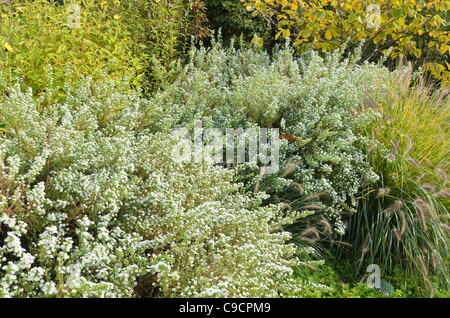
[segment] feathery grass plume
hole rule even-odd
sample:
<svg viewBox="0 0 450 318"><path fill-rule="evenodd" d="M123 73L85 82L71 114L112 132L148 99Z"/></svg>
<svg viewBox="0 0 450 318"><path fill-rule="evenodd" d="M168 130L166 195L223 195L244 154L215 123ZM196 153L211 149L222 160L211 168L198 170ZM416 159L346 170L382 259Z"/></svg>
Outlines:
<svg viewBox="0 0 450 318"><path fill-rule="evenodd" d="M391 189L387 188L381 188L378 190L377 197L378 197L382 196L387 195L391 192Z"/></svg>
<svg viewBox="0 0 450 318"><path fill-rule="evenodd" d="M390 141L392 149L394 154L397 155L399 152L399 147L400 141L398 140L394 141L391 141L391 143Z"/></svg>
<svg viewBox="0 0 450 318"><path fill-rule="evenodd" d="M402 221L401 226L400 235L403 236L406 231L407 223L406 216L404 212L402 210L400 213L401 223Z"/></svg>
<svg viewBox="0 0 450 318"><path fill-rule="evenodd" d="M446 185L448 178L447 180L447 175L445 171L443 170L445 169L439 168L436 170L439 175L441 176L444 187Z"/></svg>
<svg viewBox="0 0 450 318"><path fill-rule="evenodd" d="M419 255L418 257L418 261L423 274L426 275L428 275L428 271L427 266L422 255Z"/></svg>
<svg viewBox="0 0 450 318"><path fill-rule="evenodd" d="M263 177L265 173L266 169L266 165L264 165L260 170L260 172L258 176L258 179L255 185L254 190L253 192L256 193L260 190L261 180Z"/></svg>
<svg viewBox="0 0 450 318"><path fill-rule="evenodd" d="M285 168L285 171L283 175L284 178L287 174L288 175L293 172L298 165L298 163L296 162L293 163L290 159L286 164L284 170Z"/></svg>
<svg viewBox="0 0 450 318"><path fill-rule="evenodd" d="M406 138L408 141L408 143L405 150L404 149L403 155L405 155L406 156L412 149L414 145L414 143L412 139L409 135L405 134L402 133L402 136Z"/></svg>
<svg viewBox="0 0 450 318"><path fill-rule="evenodd" d="M347 211L343 210L345 211L341 211L340 214L341 215L345 217L349 217L354 215L356 213L348 211Z"/></svg>
<svg viewBox="0 0 450 318"><path fill-rule="evenodd" d="M320 240L320 234L316 227L314 226L307 228L303 231L301 233L301 239L309 242L312 243L316 242L319 238Z"/></svg>
<svg viewBox="0 0 450 318"><path fill-rule="evenodd" d="M305 201L309 201L313 200L318 199L323 195L326 194L322 191L320 192L318 192L318 193L307 196L304 198L302 199Z"/></svg>
<svg viewBox="0 0 450 318"><path fill-rule="evenodd" d="M369 183L370 182L366 179L368 178L363 177L361 182L361 186L362 188L366 187Z"/></svg>
<svg viewBox="0 0 450 318"><path fill-rule="evenodd" d="M450 90L449 88L441 88L439 91L439 95L438 93L437 97L435 101L435 104L440 104L444 99L449 94Z"/></svg>
<svg viewBox="0 0 450 318"><path fill-rule="evenodd" d="M436 197L449 199L450 197L450 191L446 189L444 189L440 190L440 191L433 194Z"/></svg>
<svg viewBox="0 0 450 318"><path fill-rule="evenodd" d="M281 207L282 212L283 210L287 209L291 212L292 211L292 207L289 203L283 202L282 206Z"/></svg>
<svg viewBox="0 0 450 318"><path fill-rule="evenodd" d="M369 234L366 234L366 236L364 240L364 243L362 245L361 250L363 254L367 252L368 252L369 240Z"/></svg>
<svg viewBox="0 0 450 318"><path fill-rule="evenodd" d="M326 234L332 234L333 231L332 226L329 221L322 217L319 223L322 224L323 228L323 232Z"/></svg>
<svg viewBox="0 0 450 318"><path fill-rule="evenodd" d="M431 255L430 262L433 268L436 269L437 267L437 259L435 254L433 252Z"/></svg>
<svg viewBox="0 0 450 318"><path fill-rule="evenodd" d="M390 152L389 157L392 161L395 161L397 159L397 155L393 153L391 153Z"/></svg>
<svg viewBox="0 0 450 318"><path fill-rule="evenodd" d="M303 194L304 193L304 189L303 189L302 185L296 182L292 182L291 185L292 185L298 189L300 194Z"/></svg>
<svg viewBox="0 0 450 318"><path fill-rule="evenodd" d="M255 186L253 192L256 193L260 190L260 180L258 177L257 183L256 181Z"/></svg>
<svg viewBox="0 0 450 318"><path fill-rule="evenodd" d="M310 203L312 204L307 204L302 207L303 209L310 210L322 210L323 208L323 206L317 203Z"/></svg>
<svg viewBox="0 0 450 318"><path fill-rule="evenodd" d="M301 240L310 243L308 244L313 244L317 242L318 239L314 238L312 238L305 236L301 236Z"/></svg>
<svg viewBox="0 0 450 318"><path fill-rule="evenodd" d="M422 272L423 277L427 286L430 290L430 298L433 298L434 296L434 288L432 283L428 277L429 272L428 271L428 267L422 255L419 255L418 257L418 261L420 269Z"/></svg>
<svg viewBox="0 0 450 318"><path fill-rule="evenodd" d="M402 236L400 232L401 231L396 228L395 227L392 231L394 235L398 242L402 241L401 240L401 236Z"/></svg>
<svg viewBox="0 0 450 318"><path fill-rule="evenodd" d="M418 205L416 201L415 204L417 212L418 210L419 217L424 229L427 230L427 222L425 213L423 205L419 204Z"/></svg>
<svg viewBox="0 0 450 318"><path fill-rule="evenodd" d="M377 134L375 130L372 130L371 132L371 136L373 140L376 140Z"/></svg>
<svg viewBox="0 0 450 318"><path fill-rule="evenodd" d="M434 222L438 221L438 217L432 206L423 199L421 198L416 198L415 200L415 204L418 205L422 206L427 213L432 219Z"/></svg>
<svg viewBox="0 0 450 318"><path fill-rule="evenodd" d="M349 243L344 241L338 240L334 240L333 242L338 244L347 246L352 247L352 244Z"/></svg>
<svg viewBox="0 0 450 318"><path fill-rule="evenodd" d="M401 226L400 231L398 228L394 228L392 231L397 241L397 247L399 246L398 244L400 243L404 234L406 230L406 218L404 213L402 211L400 215L401 219Z"/></svg>
<svg viewBox="0 0 450 318"><path fill-rule="evenodd" d="M317 271L317 267L314 266L308 262L302 262L298 265L304 266L310 269L315 271L316 269Z"/></svg>
<svg viewBox="0 0 450 318"><path fill-rule="evenodd" d="M392 121L392 117L388 115L386 115L385 119L386 125L389 125L387 126L391 125Z"/></svg>
<svg viewBox="0 0 450 318"><path fill-rule="evenodd" d="M394 202L387 208L382 212L389 216L390 216L394 214L396 212L401 208L402 208L404 204L402 200L399 199Z"/></svg>
<svg viewBox="0 0 450 318"><path fill-rule="evenodd" d="M426 173L422 173L414 180L418 183L421 182L423 180L426 175Z"/></svg>
<svg viewBox="0 0 450 318"><path fill-rule="evenodd" d="M450 233L450 226L446 224L441 224L441 226L446 232Z"/></svg>
<svg viewBox="0 0 450 318"><path fill-rule="evenodd" d="M411 164L417 168L420 168L420 163L415 159L411 157L408 157L406 160Z"/></svg>
<svg viewBox="0 0 450 318"><path fill-rule="evenodd" d="M431 281L426 277L424 277L425 281L425 282L427 286L430 290L429 298L430 296L430 298L434 298L435 294L434 287Z"/></svg>
<svg viewBox="0 0 450 318"><path fill-rule="evenodd" d="M432 183L426 183L422 185L421 184L422 189L428 192L435 192L436 190L436 185Z"/></svg>

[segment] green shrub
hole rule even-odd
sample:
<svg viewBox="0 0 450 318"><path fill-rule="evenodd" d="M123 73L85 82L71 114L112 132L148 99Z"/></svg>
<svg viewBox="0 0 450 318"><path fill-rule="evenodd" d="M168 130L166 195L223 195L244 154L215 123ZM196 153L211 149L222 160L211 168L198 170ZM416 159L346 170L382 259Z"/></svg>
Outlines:
<svg viewBox="0 0 450 318"><path fill-rule="evenodd" d="M224 44L228 45L230 40L234 37L243 36L248 43L255 35L264 36L270 31L270 26L264 19L254 16L249 12L245 8L240 0L204 0L204 4L206 8L206 12L208 20L207 24L209 28L216 31L221 30L224 40Z"/></svg>
<svg viewBox="0 0 450 318"><path fill-rule="evenodd" d="M14 78L20 78L26 87L32 87L37 94L42 93L43 89L50 77L47 68L50 64L53 69L53 85L58 88L67 83L68 72L73 73L69 78L75 80L88 75L95 79L100 77L103 70L108 69L109 73L116 80L126 77L134 87L151 88L153 61L154 57L165 67L181 56L188 30L188 22L185 16L187 9L181 1L153 1L149 2L140 0L126 1L107 0L103 1L84 0L79 2L67 2L63 5L49 1L28 1L17 4L0 4L0 9L2 20L0 31L2 50L0 50L0 69L6 81L11 84ZM71 66L68 71L67 64Z"/></svg>
<svg viewBox="0 0 450 318"><path fill-rule="evenodd" d="M399 289L392 288L392 286L389 294L383 293L381 289L370 287L365 281L346 281L342 276L346 273L341 272L341 266L328 262L317 269L298 269L294 268L294 273L300 278L308 280L312 282L319 282L329 287L326 289L321 289L305 288L302 290L301 297L310 298L404 298L406 294ZM341 260L340 259L339 264L346 263ZM381 282L388 283L388 282L382 279ZM352 271L354 266L349 266Z"/></svg>
<svg viewBox="0 0 450 318"><path fill-rule="evenodd" d="M408 58L427 70L446 87L448 87L450 71L448 61L450 46L448 45L449 37L448 12L450 8L450 2L438 0L420 1L353 1L319 0L301 1L271 0L267 1L253 0L243 0L244 5L257 16L266 19L273 27L274 31L273 38L277 40L290 38L302 53L312 49L328 52L348 46L351 50L364 39L361 61L369 60L376 61L388 51L392 60L398 58ZM262 45L263 37L254 40Z"/></svg>
<svg viewBox="0 0 450 318"><path fill-rule="evenodd" d="M362 148L368 138L360 136L360 130L374 118L370 111L359 113L358 106L365 93L380 98L387 89L384 83L392 75L387 69L375 64L356 65L357 56L342 61L339 52L322 59L314 51L299 58L295 57L290 46L278 48L272 57L262 50L253 48L223 48L219 42L210 49L202 48L190 50L190 60L173 85L168 85L155 98L166 102L162 106L173 122L174 127L192 124L197 120L202 120L204 128L218 128L225 134L227 128L248 128L252 127L279 128L280 134L295 136L296 141L280 140L280 168L275 179L271 175L270 184L274 195L281 195L292 182L300 184L305 197L321 193L322 212L335 226L337 232L344 233L344 228L340 215L341 210L354 211L355 197L363 178L374 180L378 178L366 161ZM291 161L290 174L286 176L284 168ZM257 182L259 172L256 170L253 185Z"/></svg>

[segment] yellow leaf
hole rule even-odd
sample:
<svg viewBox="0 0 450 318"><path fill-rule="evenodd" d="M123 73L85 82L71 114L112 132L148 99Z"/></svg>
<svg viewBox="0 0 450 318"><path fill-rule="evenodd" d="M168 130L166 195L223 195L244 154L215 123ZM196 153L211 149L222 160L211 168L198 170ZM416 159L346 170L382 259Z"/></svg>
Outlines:
<svg viewBox="0 0 450 318"><path fill-rule="evenodd" d="M327 40L331 40L332 39L332 35L330 31L331 30L327 30L325 33L325 37Z"/></svg>
<svg viewBox="0 0 450 318"><path fill-rule="evenodd" d="M5 49L9 51L10 52L14 52L14 50L12 46L7 42L4 44Z"/></svg>
<svg viewBox="0 0 450 318"><path fill-rule="evenodd" d="M286 40L290 35L290 30L289 29L285 29L283 32L283 36Z"/></svg>
<svg viewBox="0 0 450 318"><path fill-rule="evenodd" d="M294 1L291 6L292 10L297 10L298 8L298 2L296 1Z"/></svg>
<svg viewBox="0 0 450 318"><path fill-rule="evenodd" d="M255 43L260 46L263 46L264 43L262 38L258 37L256 38L255 38L251 41L254 43Z"/></svg>
<svg viewBox="0 0 450 318"><path fill-rule="evenodd" d="M278 31L275 35L275 40L277 40L279 36L282 32L283 31Z"/></svg>
<svg viewBox="0 0 450 318"><path fill-rule="evenodd" d="M445 10L450 10L450 1L443 1L442 5L444 10L447 11Z"/></svg>
<svg viewBox="0 0 450 318"><path fill-rule="evenodd" d="M447 52L449 50L450 46L446 45L447 44L442 44L439 50L441 54L445 54L445 52Z"/></svg>

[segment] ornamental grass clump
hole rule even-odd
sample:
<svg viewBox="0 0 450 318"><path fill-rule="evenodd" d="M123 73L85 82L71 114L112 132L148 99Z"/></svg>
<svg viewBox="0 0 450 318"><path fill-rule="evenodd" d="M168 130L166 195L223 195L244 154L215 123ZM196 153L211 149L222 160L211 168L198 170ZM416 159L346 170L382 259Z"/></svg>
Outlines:
<svg viewBox="0 0 450 318"><path fill-rule="evenodd" d="M410 66L400 66L404 69L393 82L387 82L390 88L386 98L376 102L366 103L376 109L382 115L368 127L364 134L372 140L367 149L369 161L381 180L365 186L358 201L358 212L349 219L349 229L346 239L353 247L347 250L352 256L358 269L362 271L367 263L378 263L388 273L392 273L401 267L403 280L413 279L417 286L415 292L428 296L448 295L449 290L450 238L447 229L450 221L448 187L449 148L450 96L447 90L434 87L413 76Z"/></svg>
<svg viewBox="0 0 450 318"><path fill-rule="evenodd" d="M3 107L8 130L0 135L0 297L133 297L137 296L174 297L274 297L301 292L302 288L326 288L318 284L303 282L293 278L292 268L309 262L301 257L312 252L289 243L290 235L282 227L303 216L299 212L281 213L280 205L261 206L265 193L248 194L235 179L234 172L208 163L179 162L173 158L171 150L175 142L166 131L156 131L160 128L150 119L152 114L159 114L160 100L144 99L136 92L129 94L127 84L117 85L104 74L99 82L85 77L77 87L66 85L62 103L46 103L53 98L34 97L32 89L22 90L19 84L13 85ZM173 118L167 117L168 124Z"/></svg>

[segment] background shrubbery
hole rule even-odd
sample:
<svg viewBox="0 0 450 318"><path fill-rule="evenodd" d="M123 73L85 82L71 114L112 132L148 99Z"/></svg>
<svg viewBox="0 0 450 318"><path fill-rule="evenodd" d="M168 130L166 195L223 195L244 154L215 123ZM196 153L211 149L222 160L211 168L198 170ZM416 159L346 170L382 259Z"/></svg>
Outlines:
<svg viewBox="0 0 450 318"><path fill-rule="evenodd" d="M332 19L336 1L251 1L229 0L93 1L7 1L1 3L0 105L0 297L448 297L450 227L448 177L449 100L446 68L447 11L448 1L394 3L388 9L381 0L381 28L366 28L365 3L340 2L341 20ZM241 164L180 161L173 155L179 141L174 133L179 127L192 131L196 122L224 133L230 128L279 128L279 168L274 174L263 175L261 161ZM381 266L382 286L374 289L366 284L369 264ZM441 82L428 82L428 74L416 67L431 61L439 63L427 71ZM419 35L418 22L430 18L424 33ZM396 63L402 55L417 65ZM72 17L80 8L80 28Z"/></svg>
<svg viewBox="0 0 450 318"><path fill-rule="evenodd" d="M108 69L110 76L116 80L127 77L134 87L150 88L155 60L165 68L182 55L186 43L190 42L191 14L190 7L182 1L118 1L110 0L102 1L84 0L79 2L67 1L63 4L53 1L27 1L1 6L2 22L0 32L2 48L1 53L2 62L1 69L4 79L12 83L13 78L20 78L24 85L30 86L39 95L50 77L47 68L50 64L53 68L53 86L62 87L69 78L76 81L83 75L98 78L104 69ZM67 64L71 64L73 76L67 77Z"/></svg>

